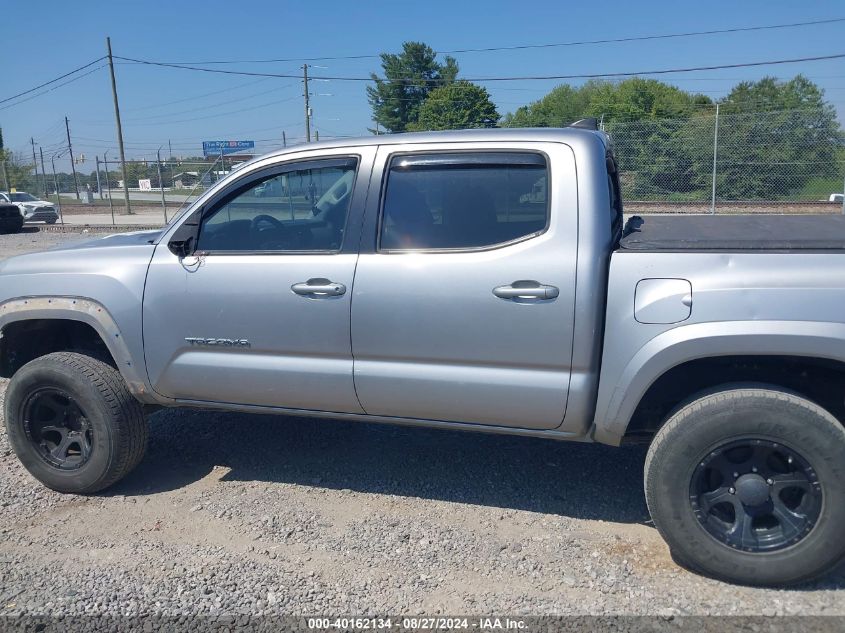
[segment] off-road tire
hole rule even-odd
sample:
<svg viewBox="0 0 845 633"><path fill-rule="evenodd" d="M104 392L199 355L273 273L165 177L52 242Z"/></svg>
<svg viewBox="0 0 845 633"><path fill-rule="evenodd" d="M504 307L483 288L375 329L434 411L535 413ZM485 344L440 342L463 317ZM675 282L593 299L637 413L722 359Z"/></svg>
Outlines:
<svg viewBox="0 0 845 633"><path fill-rule="evenodd" d="M845 558L845 428L829 412L805 398L774 386L762 385L726 385L694 398L674 411L653 439L645 463L644 482L646 499L654 524L668 544L678 562L708 576L740 584L765 586L797 584L823 576ZM711 452L738 438L759 438L773 446L780 442L805 458L817 475L816 489L821 491L820 513L809 532L795 543L775 551L739 552L711 535L697 518L691 502L691 481L696 468Z"/></svg>
<svg viewBox="0 0 845 633"><path fill-rule="evenodd" d="M142 406L129 392L118 370L105 362L77 352L56 352L38 358L21 367L12 377L5 396L5 423L10 444L25 468L45 486L62 493L91 494L109 487L129 473L141 460L146 449L148 430ZM70 395L83 412L92 433L90 458L75 470L61 470L45 461L27 436L24 420L25 405L32 394L44 388L58 389Z"/></svg>

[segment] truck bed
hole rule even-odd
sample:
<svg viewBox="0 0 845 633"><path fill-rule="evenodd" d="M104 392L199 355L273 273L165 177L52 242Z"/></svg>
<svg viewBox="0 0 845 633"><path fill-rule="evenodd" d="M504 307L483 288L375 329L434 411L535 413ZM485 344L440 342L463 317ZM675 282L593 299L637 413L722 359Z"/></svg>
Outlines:
<svg viewBox="0 0 845 633"><path fill-rule="evenodd" d="M619 247L626 251L677 251L681 250L714 251L845 251L845 215L815 216L729 215L709 215L677 216L633 216L627 221Z"/></svg>

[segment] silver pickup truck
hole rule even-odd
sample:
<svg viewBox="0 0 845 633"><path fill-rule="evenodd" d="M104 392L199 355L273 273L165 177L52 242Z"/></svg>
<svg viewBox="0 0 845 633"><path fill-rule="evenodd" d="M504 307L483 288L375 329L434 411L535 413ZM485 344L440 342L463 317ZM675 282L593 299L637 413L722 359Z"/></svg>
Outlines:
<svg viewBox="0 0 845 633"><path fill-rule="evenodd" d="M198 407L327 417L605 443L650 442L643 481L650 514L680 563L706 574L746 584L798 583L823 574L845 557L845 273L845 218L690 217L631 219L624 226L619 177L609 137L581 122L565 129L468 131L384 136L299 146L255 159L219 182L162 230L115 235L42 253L14 257L0 264L0 376L11 378L4 403L8 438L25 468L48 487L62 492L95 493L118 481L142 459L147 436L144 414L155 407Z"/></svg>

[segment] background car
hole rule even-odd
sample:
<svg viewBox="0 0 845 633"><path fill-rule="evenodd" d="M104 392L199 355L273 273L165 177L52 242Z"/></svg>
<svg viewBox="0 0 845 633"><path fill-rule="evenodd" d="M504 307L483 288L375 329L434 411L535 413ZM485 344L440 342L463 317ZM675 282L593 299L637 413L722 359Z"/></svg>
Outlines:
<svg viewBox="0 0 845 633"><path fill-rule="evenodd" d="M54 224L60 218L53 204L49 202L40 200L26 192L0 192L0 202L7 202L18 206L23 214L25 223L36 222L44 222L48 224Z"/></svg>

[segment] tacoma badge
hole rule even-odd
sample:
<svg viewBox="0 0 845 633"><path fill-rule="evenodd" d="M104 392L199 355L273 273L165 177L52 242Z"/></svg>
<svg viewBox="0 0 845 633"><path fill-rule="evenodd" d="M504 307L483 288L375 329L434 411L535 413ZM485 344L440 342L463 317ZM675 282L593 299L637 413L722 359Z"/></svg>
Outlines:
<svg viewBox="0 0 845 633"><path fill-rule="evenodd" d="M185 339L191 346L211 346L234 347L250 347L250 342L246 339L209 338L186 337Z"/></svg>

